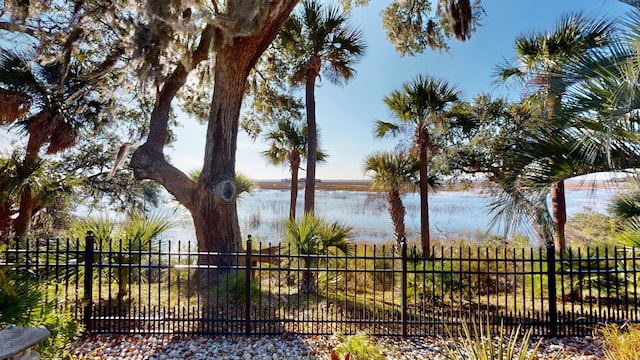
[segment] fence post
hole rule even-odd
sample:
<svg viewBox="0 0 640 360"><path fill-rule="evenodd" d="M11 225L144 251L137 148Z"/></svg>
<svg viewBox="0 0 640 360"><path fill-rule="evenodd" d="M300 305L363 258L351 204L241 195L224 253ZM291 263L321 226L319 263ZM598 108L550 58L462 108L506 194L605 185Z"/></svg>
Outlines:
<svg viewBox="0 0 640 360"><path fill-rule="evenodd" d="M401 285L401 309L402 331L402 336L407 338L407 243L406 238L402 238L402 251L401 249L402 256L402 262Z"/></svg>
<svg viewBox="0 0 640 360"><path fill-rule="evenodd" d="M558 319L557 314L557 294L556 279L555 262L556 264L555 255L555 248L553 240L547 242L546 248L547 254L548 297L549 299L549 321L548 328L550 337L557 337L557 323Z"/></svg>
<svg viewBox="0 0 640 360"><path fill-rule="evenodd" d="M251 272L252 248L252 244L251 235L249 235L246 244L246 264L245 268L246 272L246 288L245 301L246 323L246 330L245 328L246 335L251 335L251 318L250 314L251 306Z"/></svg>
<svg viewBox="0 0 640 360"><path fill-rule="evenodd" d="M91 319L92 305L92 296L93 274L94 243L95 239L94 235L92 231L87 231L85 239L85 247L84 260L85 264L84 285L84 322L87 332L91 333L92 329Z"/></svg>

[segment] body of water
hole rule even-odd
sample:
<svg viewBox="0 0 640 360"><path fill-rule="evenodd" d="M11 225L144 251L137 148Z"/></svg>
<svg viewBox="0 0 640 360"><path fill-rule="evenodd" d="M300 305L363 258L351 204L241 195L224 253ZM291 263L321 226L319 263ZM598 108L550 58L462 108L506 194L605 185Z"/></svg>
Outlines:
<svg viewBox="0 0 640 360"><path fill-rule="evenodd" d="M315 214L329 221L338 221L353 228L354 239L358 241L379 242L391 241L393 237L393 230L384 195L372 192L354 191L317 191ZM489 198L477 192L456 192L429 193L430 232L433 238L450 239L460 236L467 238L481 236L488 232L493 215L488 213ZM256 240L265 243L279 243L282 239L284 219L288 217L289 207L289 190L265 190L259 189L250 194L245 194L238 204L238 213L240 226L244 239L249 234ZM567 191L566 196L568 217L583 211L587 208L606 214L612 197L616 190L604 189L600 190L581 190ZM419 237L420 220L419 194L405 194L403 198L406 209L405 223L408 239ZM172 240L195 241L195 234L189 213L183 209L177 209L179 227L172 229L168 235ZM300 191L298 203L298 214L302 214L304 194ZM502 234L499 227L490 232L497 234Z"/></svg>

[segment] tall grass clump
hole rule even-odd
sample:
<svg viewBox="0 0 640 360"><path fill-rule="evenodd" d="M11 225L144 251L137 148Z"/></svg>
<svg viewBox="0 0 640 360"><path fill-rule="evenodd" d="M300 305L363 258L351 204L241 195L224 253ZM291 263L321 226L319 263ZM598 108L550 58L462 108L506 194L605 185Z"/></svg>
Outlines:
<svg viewBox="0 0 640 360"><path fill-rule="evenodd" d="M640 359L640 324L630 324L624 327L621 327L615 324L609 324L601 329L600 331L603 337L604 351L606 359L613 360L633 360Z"/></svg>

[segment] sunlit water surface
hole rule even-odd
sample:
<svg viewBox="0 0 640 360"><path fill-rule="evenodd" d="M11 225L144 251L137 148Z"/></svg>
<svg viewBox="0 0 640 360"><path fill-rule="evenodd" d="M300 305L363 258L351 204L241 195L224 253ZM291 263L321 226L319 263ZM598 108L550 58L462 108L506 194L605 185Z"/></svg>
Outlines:
<svg viewBox="0 0 640 360"><path fill-rule="evenodd" d="M351 191L317 191L315 213L329 221L337 221L353 228L354 240L378 243L393 240L392 224L384 196L373 192ZM430 232L433 238L454 238L460 236L469 239L478 238L487 233L504 234L501 227L490 229L490 225L493 215L488 212L488 205L491 199L477 192L445 192L429 193ZM239 223L244 239L250 234L253 239L265 243L279 243L283 236L283 223L289 212L289 191L259 189L250 194L244 195L238 204ZM600 190L579 190L566 192L568 218L588 208L607 215L611 197L617 190L602 189ZM167 238L175 243L178 239L183 244L195 241L195 233L190 215L185 209L179 207L175 209L178 226L167 233ZM419 198L418 194L405 194L403 199L406 210L405 222L408 239L416 238L419 234L420 221ZM297 213L302 214L304 194L301 190L298 199ZM526 227L518 230L526 234L530 231Z"/></svg>

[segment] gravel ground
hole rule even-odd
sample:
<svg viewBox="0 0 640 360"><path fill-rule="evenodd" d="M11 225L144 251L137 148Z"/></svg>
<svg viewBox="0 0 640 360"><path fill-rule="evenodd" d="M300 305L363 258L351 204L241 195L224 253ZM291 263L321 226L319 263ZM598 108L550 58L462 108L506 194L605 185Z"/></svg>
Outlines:
<svg viewBox="0 0 640 360"><path fill-rule="evenodd" d="M213 359L238 360L315 359L319 360L330 359L329 351L340 341L334 336L301 336L286 334L281 336L248 337L242 336L185 336L162 335L157 336L147 335L94 335L70 344L69 348L74 359L147 359L154 360L177 359ZM451 340L430 337L400 338L388 338L372 338L389 360L416 360L423 359L436 360L445 359L444 344L452 344ZM600 339L592 337L574 338L544 339L535 359L550 359L560 351L559 359L576 359L580 360L603 359L602 346Z"/></svg>

